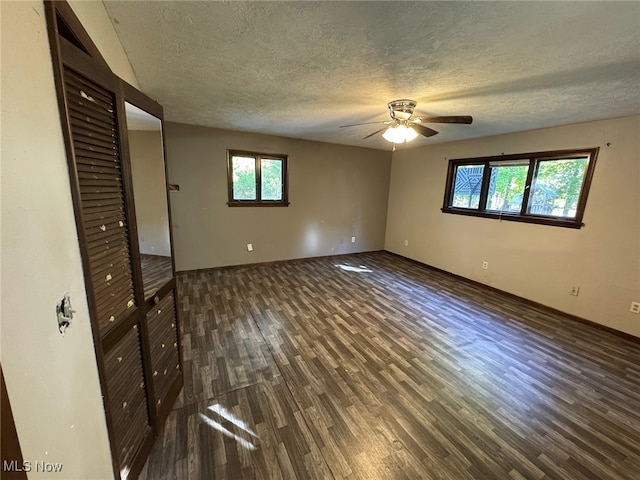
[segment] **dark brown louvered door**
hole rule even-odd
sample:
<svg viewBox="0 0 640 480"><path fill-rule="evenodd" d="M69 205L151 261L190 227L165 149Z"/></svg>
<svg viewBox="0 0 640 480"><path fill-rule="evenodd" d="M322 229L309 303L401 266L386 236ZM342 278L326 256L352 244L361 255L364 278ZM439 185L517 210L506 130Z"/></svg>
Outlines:
<svg viewBox="0 0 640 480"><path fill-rule="evenodd" d="M111 421L116 440L116 453L121 472L128 472L140 447L150 432L145 385L140 352L140 338L137 326L133 327L127 333L105 356L104 360L106 377L107 389L109 393L108 408L111 413Z"/></svg>
<svg viewBox="0 0 640 480"><path fill-rule="evenodd" d="M174 292L171 291L155 306L150 309L147 314L147 325L149 336L150 353L154 388L154 399L157 410L164 410L171 407L165 403L172 400L171 391L177 382L181 382L181 375L179 360L177 322Z"/></svg>
<svg viewBox="0 0 640 480"><path fill-rule="evenodd" d="M179 352L177 312L175 306L175 282L173 261L165 285L157 286L153 298L145 298L134 201L125 99L162 120L162 107L151 99L114 75L69 5L65 1L45 2L45 8L61 122L69 166L69 175L96 356L111 449L114 478L131 480L138 476L157 436L182 386ZM148 323L155 329L150 337Z"/></svg>
<svg viewBox="0 0 640 480"><path fill-rule="evenodd" d="M62 78L72 155L70 167L79 237L85 272L85 282L91 311L98 364L101 380L115 472L125 479L132 469L138 469L146 450L153 440L153 420L155 413L147 364L148 350L144 305L137 252L133 201L130 173L123 159L120 135L123 130L118 122L118 105L123 103L120 97L118 79L111 74L94 75L81 56L63 56Z"/></svg>
<svg viewBox="0 0 640 480"><path fill-rule="evenodd" d="M125 192L123 184L123 171L119 144L115 110L115 99L111 93L66 67L64 79L71 124L71 131L84 224L85 246L87 250L98 324L102 338L130 315L136 305L130 243L130 232L125 205Z"/></svg>

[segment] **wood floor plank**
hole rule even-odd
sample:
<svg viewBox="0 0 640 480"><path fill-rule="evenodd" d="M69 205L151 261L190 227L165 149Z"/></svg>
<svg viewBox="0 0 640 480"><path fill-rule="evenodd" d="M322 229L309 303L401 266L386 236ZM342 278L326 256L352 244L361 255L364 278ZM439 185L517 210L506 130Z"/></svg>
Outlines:
<svg viewBox="0 0 640 480"><path fill-rule="evenodd" d="M344 479L583 479L636 480L640 471L640 346L622 337L575 322L563 316L383 252L379 252L179 275L178 298L182 311L182 346L185 387L143 472L142 478L209 479L227 478Z"/></svg>
<svg viewBox="0 0 640 480"><path fill-rule="evenodd" d="M145 299L149 299L163 286L173 277L172 265L172 261L171 257L153 255L141 254L141 265L143 278L144 292Z"/></svg>

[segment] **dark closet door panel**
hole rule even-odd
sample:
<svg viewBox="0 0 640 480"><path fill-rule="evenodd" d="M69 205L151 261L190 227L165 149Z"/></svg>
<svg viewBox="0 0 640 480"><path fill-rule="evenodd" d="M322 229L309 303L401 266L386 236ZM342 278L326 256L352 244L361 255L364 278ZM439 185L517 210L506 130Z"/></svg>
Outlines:
<svg viewBox="0 0 640 480"><path fill-rule="evenodd" d="M78 177L84 181L87 185L100 186L110 186L112 187L116 186L122 188L122 183L116 172L108 171L110 169L103 169L107 172L99 172L97 167L91 166L92 171L88 172L78 170Z"/></svg>
<svg viewBox="0 0 640 480"><path fill-rule="evenodd" d="M120 204L124 203L122 194L119 192L102 192L93 190L89 188L85 188L82 184L80 184L81 188L80 189L83 200L96 201L111 201L116 202Z"/></svg>
<svg viewBox="0 0 640 480"><path fill-rule="evenodd" d="M104 165L99 164L92 159L86 159L86 162L78 162L76 163L79 176L86 174L96 173L105 174L109 174L114 176L114 178L120 178L119 169L113 166L109 161L105 161ZM83 160L81 157L79 160Z"/></svg>
<svg viewBox="0 0 640 480"><path fill-rule="evenodd" d="M92 213L96 208L102 209L107 207L111 207L115 211L119 209L123 209L121 199L115 198L107 201L101 200L97 200L89 201L85 200L83 204L84 212L82 213Z"/></svg>
<svg viewBox="0 0 640 480"><path fill-rule="evenodd" d="M115 143L115 139L111 138L109 141L105 141L104 137L97 136L99 135L88 134L84 131L79 129L75 134L75 137L78 142L81 142L86 145L90 145L105 148L109 150L117 149L117 145Z"/></svg>
<svg viewBox="0 0 640 480"><path fill-rule="evenodd" d="M107 251L100 254L96 256L96 265L98 266L105 262L109 261L110 259L111 252ZM112 247L112 250L116 250L117 255L125 256L129 255L129 250L126 245L122 245L117 249Z"/></svg>
<svg viewBox="0 0 640 480"><path fill-rule="evenodd" d="M74 130L79 135L106 142L113 143L113 137L111 136L115 130L114 129L110 129L106 132L102 129L97 128L95 125L88 125L81 122L77 119L72 119L72 123Z"/></svg>
<svg viewBox="0 0 640 480"><path fill-rule="evenodd" d="M128 317L128 311L132 305L131 301L124 305L120 304L120 298L122 290L129 287L130 283L118 288L118 290L104 295L100 302L96 304L97 310L107 316L108 321L115 326L117 324L116 320L123 319ZM110 328L104 329L105 331L110 330Z"/></svg>
<svg viewBox="0 0 640 480"><path fill-rule="evenodd" d="M140 338L137 327L133 327L105 356L104 361L106 376L108 403L107 407L110 414L117 455L117 460L121 470L128 470L138 450L151 430L144 382Z"/></svg>
<svg viewBox="0 0 640 480"><path fill-rule="evenodd" d="M94 121L92 118L70 110L69 112L71 128L78 132L85 131L85 137L93 137L88 133L96 133L101 132L103 136L95 136L94 138L104 139L105 135L117 135L117 131L112 125L105 125L100 122ZM113 153L94 155L92 150L86 148L82 148L82 151L77 154L84 158L86 163L90 162L95 158L107 162L111 162ZM83 141L82 146L86 145L90 141ZM92 153L87 155L86 151Z"/></svg>
<svg viewBox="0 0 640 480"><path fill-rule="evenodd" d="M85 225L87 229L97 228L102 229L104 225L106 229L119 227L123 213L119 211L114 212L112 211L108 211L104 212L99 212L87 213L85 216Z"/></svg>
<svg viewBox="0 0 640 480"><path fill-rule="evenodd" d="M101 101L103 105L110 105L111 96L104 93L103 89L99 87L97 89L95 83L82 77L78 76L76 77L68 78L68 82L75 87L86 92L99 102Z"/></svg>
<svg viewBox="0 0 640 480"><path fill-rule="evenodd" d="M150 309L147 315L147 327L149 338L151 365L153 373L153 382L156 407L160 408L167 399L172 386L181 375L179 363L178 336L176 318L176 313L174 292L172 291L163 298L158 305Z"/></svg>
<svg viewBox="0 0 640 480"><path fill-rule="evenodd" d="M72 127L78 123L83 123L85 126L85 128L93 128L100 131L105 132L111 131L114 132L116 131L115 125L110 122L105 122L100 119L95 119L78 110L70 108L69 111L69 115L71 118L71 123Z"/></svg>
<svg viewBox="0 0 640 480"><path fill-rule="evenodd" d="M122 227L116 227L110 228L105 224L97 227L86 229L87 244L91 246L98 246L107 244L111 244L122 241L128 242L128 238Z"/></svg>
<svg viewBox="0 0 640 480"><path fill-rule="evenodd" d="M122 206L118 207L113 205L108 204L104 205L94 205L85 207L84 213L83 218L84 216L85 221L92 221L99 218L104 218L109 216L113 216L117 220L121 219L124 214L124 210Z"/></svg>
<svg viewBox="0 0 640 480"><path fill-rule="evenodd" d="M112 181L110 185L96 185L93 181L85 179L81 179L81 188L80 190L83 195L93 195L97 198L112 198L114 193L120 194L122 191L122 186L120 182L116 184Z"/></svg>
<svg viewBox="0 0 640 480"><path fill-rule="evenodd" d="M119 231L124 227L113 228L109 232L109 228L105 225L106 232L92 231L86 231L87 240L86 244L89 249L96 248L100 248L103 252L107 246L122 245L128 245L129 241L126 233ZM102 228L98 227L96 228L100 229Z"/></svg>
<svg viewBox="0 0 640 480"><path fill-rule="evenodd" d="M71 119L71 138L73 145L85 232L85 246L89 259L89 267L100 335L104 335L130 315L136 306L132 262L130 251L130 236L123 187L124 183L119 144L114 94L69 68L65 68L64 75L65 90Z"/></svg>
<svg viewBox="0 0 640 480"><path fill-rule="evenodd" d="M104 259L100 261L96 261L95 265L96 267L95 272L92 272L97 279L101 279L102 275L107 275L111 272L121 273L128 274L129 277L131 274L126 263L126 256L121 251L120 257Z"/></svg>
<svg viewBox="0 0 640 480"><path fill-rule="evenodd" d="M125 249L129 252L129 242L113 242L109 243L90 245L86 245L87 251L90 257L96 255L96 259L113 254L115 255Z"/></svg>
<svg viewBox="0 0 640 480"><path fill-rule="evenodd" d="M117 161L113 155L107 154L103 154L98 152L92 151L88 151L81 148L82 144L77 146L80 147L75 150L77 162L87 165L92 165L111 166L113 162Z"/></svg>
<svg viewBox="0 0 640 480"><path fill-rule="evenodd" d="M110 100L111 106L100 105L84 97L87 95L85 89L75 87L72 81L67 81L67 88L73 88L80 93L78 96L69 106L70 111L90 118L93 124L99 124L108 127L113 128L117 125L111 101ZM89 96L88 98L93 98Z"/></svg>

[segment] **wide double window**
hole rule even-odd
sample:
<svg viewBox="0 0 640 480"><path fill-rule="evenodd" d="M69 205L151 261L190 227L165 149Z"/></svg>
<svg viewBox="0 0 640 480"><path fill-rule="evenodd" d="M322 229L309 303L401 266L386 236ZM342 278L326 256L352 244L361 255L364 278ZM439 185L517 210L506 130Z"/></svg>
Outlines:
<svg viewBox="0 0 640 480"><path fill-rule="evenodd" d="M228 150L228 182L229 206L288 206L287 179L287 156L241 151Z"/></svg>
<svg viewBox="0 0 640 480"><path fill-rule="evenodd" d="M598 148L588 149L529 153L488 157L450 160L442 212L578 228L583 226L582 220Z"/></svg>

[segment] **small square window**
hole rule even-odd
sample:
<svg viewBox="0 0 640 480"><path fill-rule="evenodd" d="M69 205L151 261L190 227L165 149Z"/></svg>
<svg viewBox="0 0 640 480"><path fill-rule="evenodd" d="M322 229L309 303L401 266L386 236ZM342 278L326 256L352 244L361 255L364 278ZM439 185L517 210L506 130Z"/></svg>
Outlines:
<svg viewBox="0 0 640 480"><path fill-rule="evenodd" d="M288 206L287 195L287 156L283 155L264 154L251 152L245 152L228 150L228 172L229 206Z"/></svg>

